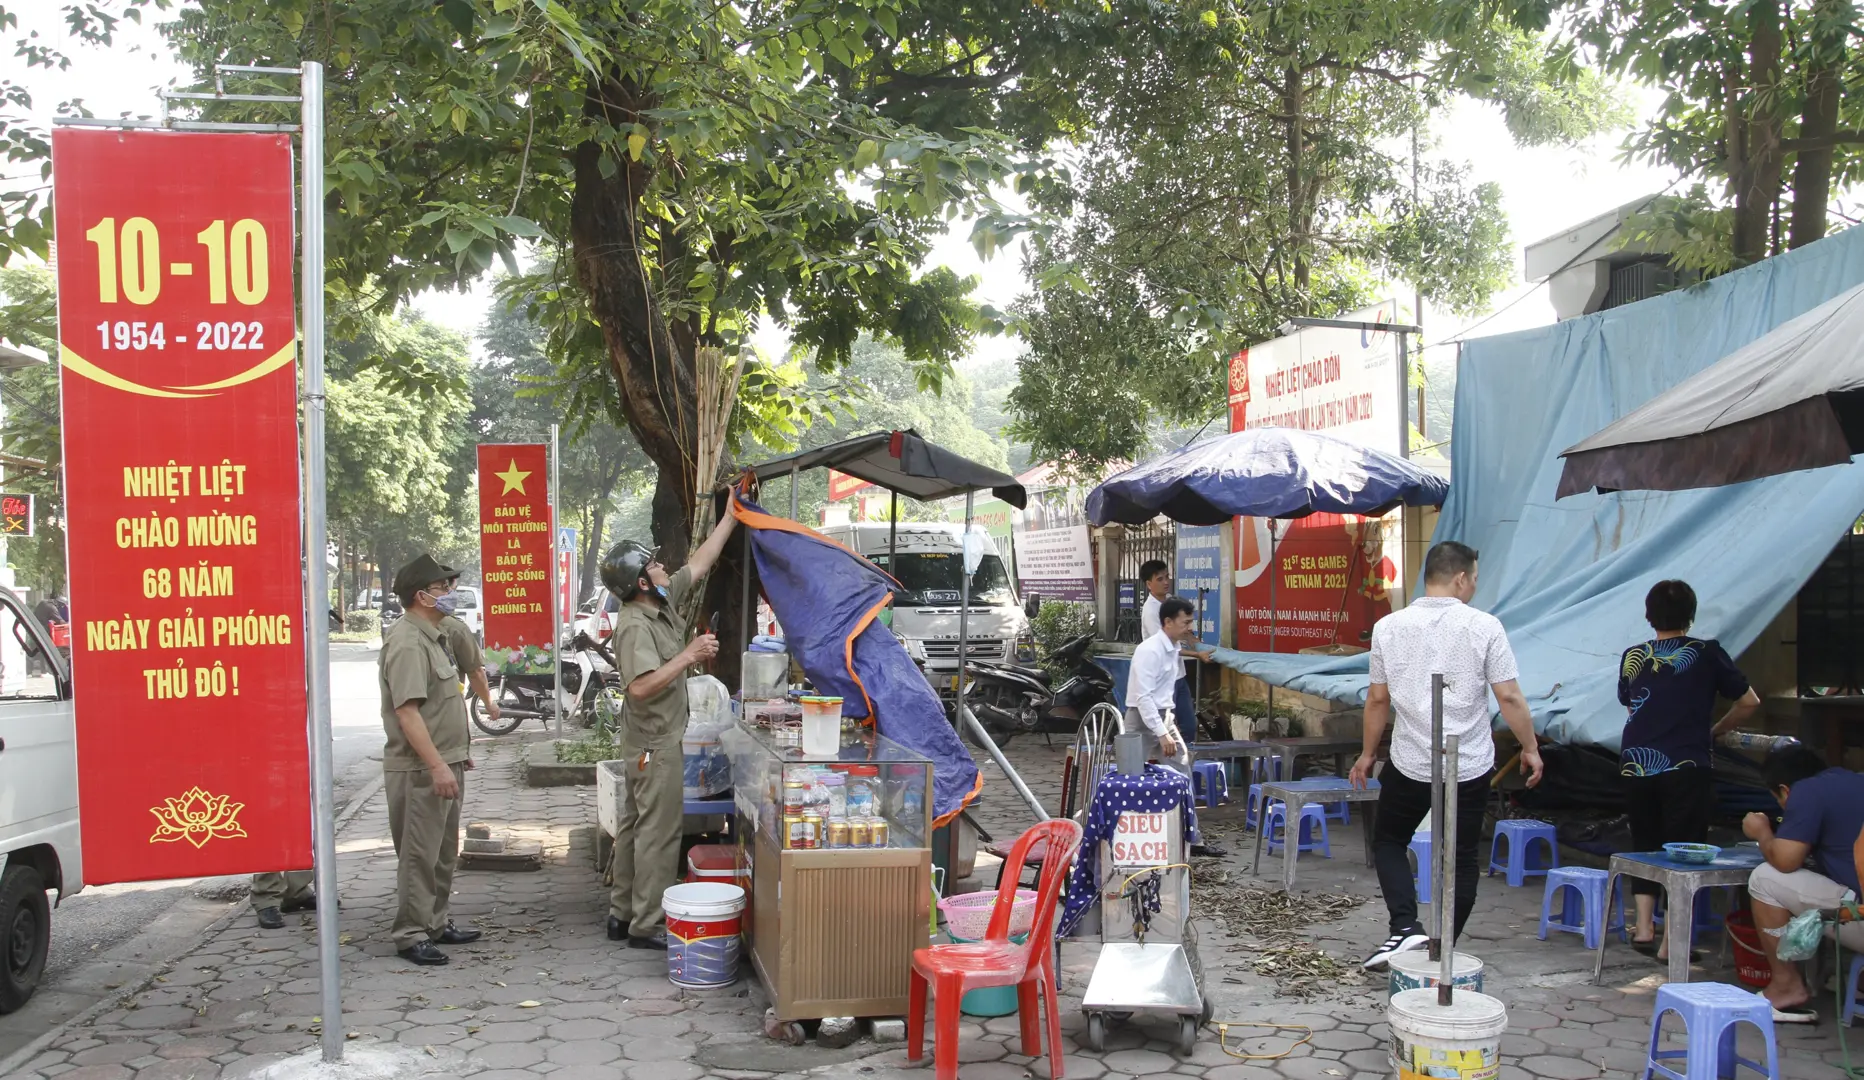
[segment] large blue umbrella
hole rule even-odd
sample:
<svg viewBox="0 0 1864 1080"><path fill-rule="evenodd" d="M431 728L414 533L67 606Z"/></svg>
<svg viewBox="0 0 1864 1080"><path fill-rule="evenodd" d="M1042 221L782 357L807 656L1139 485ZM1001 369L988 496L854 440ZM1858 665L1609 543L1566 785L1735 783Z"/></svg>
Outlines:
<svg viewBox="0 0 1864 1080"><path fill-rule="evenodd" d="M1300 518L1316 512L1378 516L1398 506L1442 506L1449 483L1396 456L1325 435L1293 429L1267 427L1252 429L1181 447L1112 477L1094 489L1086 502L1086 516L1097 526L1113 522L1140 524L1161 515L1189 525L1218 525L1237 517Z"/></svg>

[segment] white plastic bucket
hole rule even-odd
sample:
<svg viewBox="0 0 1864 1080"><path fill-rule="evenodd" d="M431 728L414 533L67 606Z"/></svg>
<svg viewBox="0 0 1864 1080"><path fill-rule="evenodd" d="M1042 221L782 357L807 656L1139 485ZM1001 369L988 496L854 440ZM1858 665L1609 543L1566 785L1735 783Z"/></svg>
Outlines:
<svg viewBox="0 0 1864 1080"><path fill-rule="evenodd" d="M1390 1056L1394 1080L1496 1080L1501 1066L1500 1041L1509 1021L1502 1001L1477 992L1457 991L1450 1006L1439 1006L1437 988L1407 990L1390 998L1386 1017L1391 1031Z"/></svg>
<svg viewBox="0 0 1864 1080"><path fill-rule="evenodd" d="M838 697L804 697L802 701L802 751L808 757L832 757L838 754L840 745L842 699Z"/></svg>
<svg viewBox="0 0 1864 1080"><path fill-rule="evenodd" d="M1418 950L1394 955L1389 964L1388 997L1409 990L1438 986L1442 966L1439 961L1430 960L1426 950ZM1459 952L1453 958L1453 985L1459 993L1466 990L1481 993L1484 988L1484 964L1479 958Z"/></svg>
<svg viewBox="0 0 1864 1080"><path fill-rule="evenodd" d="M705 881L673 885L663 892L663 906L667 919L669 979L681 987L704 988L730 985L736 980L741 950L741 919L745 904L745 890L737 885Z"/></svg>

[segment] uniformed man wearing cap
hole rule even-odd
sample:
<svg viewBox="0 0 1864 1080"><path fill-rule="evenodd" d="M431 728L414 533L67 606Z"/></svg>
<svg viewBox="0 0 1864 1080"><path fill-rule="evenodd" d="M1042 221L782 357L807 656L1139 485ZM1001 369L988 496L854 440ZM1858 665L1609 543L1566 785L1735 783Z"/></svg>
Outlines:
<svg viewBox="0 0 1864 1080"><path fill-rule="evenodd" d="M707 633L686 641L689 628L679 612L695 586L715 564L736 522L728 513L679 572L670 575L646 547L629 541L613 546L601 562L603 584L622 601L612 638L613 656L628 702L621 732L620 756L627 766L626 795L619 818L611 865L612 882L607 930L610 940L626 940L631 948L667 949L662 893L677 882L683 806L683 765L680 745L688 718L687 669L717 655L717 638Z"/></svg>
<svg viewBox="0 0 1864 1080"><path fill-rule="evenodd" d="M458 854L460 810L467 770L472 767L467 712L461 691L460 672L448 650L442 629L443 609L459 573L424 554L397 572L393 587L407 614L384 632L378 667L386 741L383 763L391 833L398 857L398 906L391 932L399 956L421 966L446 964L450 958L436 946L471 943L481 936L479 930L457 928L448 918L451 885Z"/></svg>
<svg viewBox="0 0 1864 1080"><path fill-rule="evenodd" d="M491 693L485 670L483 650L474 632L455 613L455 594L449 592L443 599L443 617L439 625L449 654L460 674L461 679L468 684L473 695L478 698L484 709L487 721L495 723L500 719L501 711Z"/></svg>

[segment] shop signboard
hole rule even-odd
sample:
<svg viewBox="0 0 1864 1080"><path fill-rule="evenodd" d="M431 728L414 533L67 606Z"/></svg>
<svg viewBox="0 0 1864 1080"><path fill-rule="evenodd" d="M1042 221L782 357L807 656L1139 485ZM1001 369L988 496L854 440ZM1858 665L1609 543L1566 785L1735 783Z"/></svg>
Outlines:
<svg viewBox="0 0 1864 1080"><path fill-rule="evenodd" d="M1194 526L1176 525L1174 594L1192 602L1198 621L1198 639L1205 644L1218 645L1221 603L1219 591L1222 587L1221 549L1223 526Z"/></svg>
<svg viewBox="0 0 1864 1080"><path fill-rule="evenodd" d="M1228 379L1232 431L1274 426L1315 431L1389 453L1400 453L1402 400L1397 378L1398 340L1389 332L1316 326L1241 351L1232 357ZM1391 610L1390 592L1399 585L1396 560L1385 553L1400 551L1397 522L1338 515L1316 515L1275 523L1274 650L1282 653L1330 645L1365 646L1374 621ZM1270 523L1262 519L1238 519L1235 524L1236 649L1268 652L1271 642ZM1396 323L1408 317L1394 302L1344 314L1341 321Z"/></svg>
<svg viewBox="0 0 1864 1080"><path fill-rule="evenodd" d="M289 136L59 128L53 135L63 450L84 879L88 884L227 875L310 867L311 843L294 283L293 168Z"/></svg>
<svg viewBox="0 0 1864 1080"><path fill-rule="evenodd" d="M0 495L0 536L31 538L35 533L34 495L28 494L5 493Z"/></svg>
<svg viewBox="0 0 1864 1080"><path fill-rule="evenodd" d="M839 501L873 486L870 482L830 468L828 472L828 498L830 502Z"/></svg>
<svg viewBox="0 0 1864 1080"><path fill-rule="evenodd" d="M556 561L548 481L549 447L543 443L481 444L478 448L479 521L486 663L506 673L554 670L555 620L553 614L556 592L552 580Z"/></svg>
<svg viewBox="0 0 1864 1080"><path fill-rule="evenodd" d="M1127 810L1120 813L1116 821L1110 848L1110 858L1113 865L1123 868L1131 868L1167 865L1170 854L1170 829L1167 812L1144 812Z"/></svg>

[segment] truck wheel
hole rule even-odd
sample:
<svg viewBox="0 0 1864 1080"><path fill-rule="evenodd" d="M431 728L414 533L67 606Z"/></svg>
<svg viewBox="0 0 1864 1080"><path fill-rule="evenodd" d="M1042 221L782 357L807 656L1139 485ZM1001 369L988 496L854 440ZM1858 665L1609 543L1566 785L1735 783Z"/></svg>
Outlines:
<svg viewBox="0 0 1864 1080"><path fill-rule="evenodd" d="M31 866L15 865L8 867L0 878L0 1014L9 1013L23 1006L36 990L46 963L50 937L50 910L41 875Z"/></svg>

